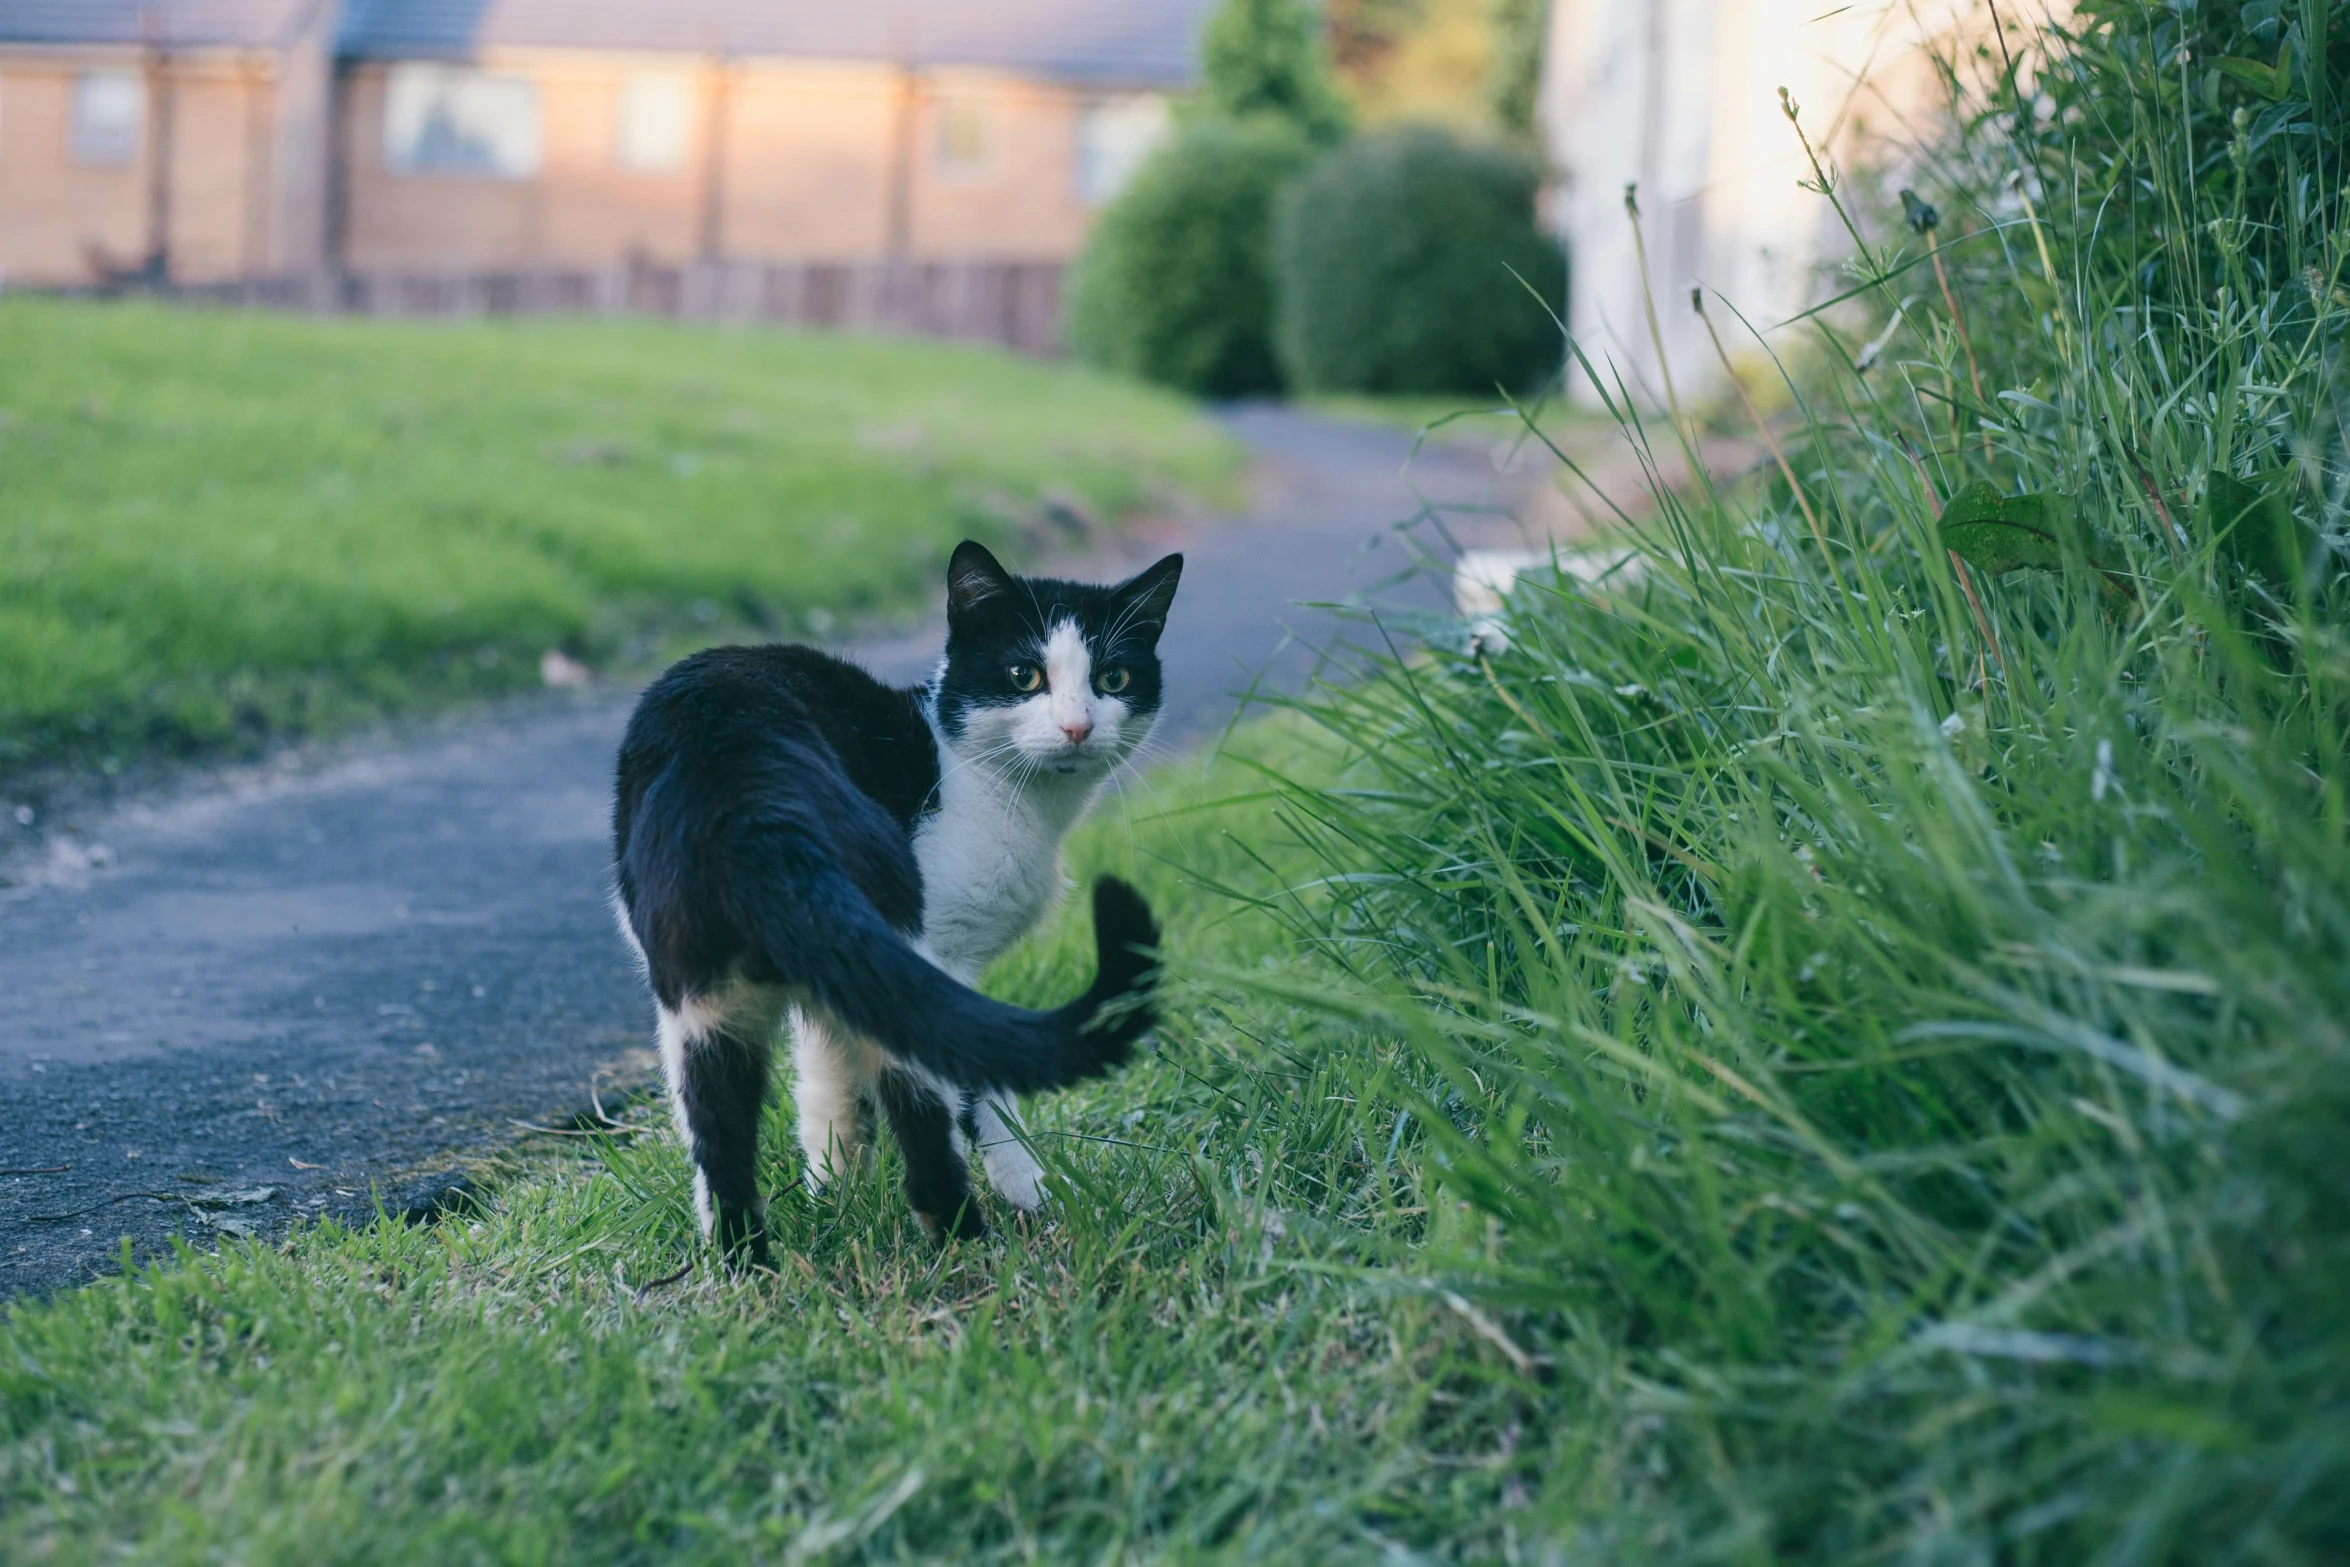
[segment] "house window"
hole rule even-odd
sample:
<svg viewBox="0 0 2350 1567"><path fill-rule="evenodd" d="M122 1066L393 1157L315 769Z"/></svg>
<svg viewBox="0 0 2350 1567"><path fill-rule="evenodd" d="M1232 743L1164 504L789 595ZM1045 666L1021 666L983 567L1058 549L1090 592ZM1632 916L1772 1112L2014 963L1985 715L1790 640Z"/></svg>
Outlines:
<svg viewBox="0 0 2350 1567"><path fill-rule="evenodd" d="M1092 204L1104 204L1119 192L1145 160L1166 140L1171 122L1166 101L1154 93L1093 100L1081 108L1078 126L1077 185L1081 199Z"/></svg>
<svg viewBox="0 0 2350 1567"><path fill-rule="evenodd" d="M83 164L117 166L132 164L137 154L145 112L145 87L140 75L128 70L83 71L76 79L72 96L70 144L74 158Z"/></svg>
<svg viewBox="0 0 2350 1567"><path fill-rule="evenodd" d="M672 75L649 75L630 78L621 88L616 143L617 164L626 171L653 174L674 172L685 165L690 137L691 95L687 79Z"/></svg>
<svg viewBox="0 0 2350 1567"><path fill-rule="evenodd" d="M987 169L989 150L989 124L984 103L974 98L946 98L939 103L937 113L937 167L941 176L952 179L967 179L983 174Z"/></svg>
<svg viewBox="0 0 2350 1567"><path fill-rule="evenodd" d="M388 73L384 130L386 164L392 172L471 175L515 179L536 175L541 165L542 141L537 87L530 80L457 67L413 63L394 65Z"/></svg>

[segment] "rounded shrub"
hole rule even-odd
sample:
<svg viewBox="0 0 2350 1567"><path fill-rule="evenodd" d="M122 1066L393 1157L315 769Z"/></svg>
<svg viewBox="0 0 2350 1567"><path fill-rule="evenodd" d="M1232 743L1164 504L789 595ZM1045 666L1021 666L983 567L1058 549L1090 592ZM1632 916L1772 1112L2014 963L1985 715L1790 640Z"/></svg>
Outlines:
<svg viewBox="0 0 2350 1567"><path fill-rule="evenodd" d="M1516 390L1536 386L1557 367L1564 345L1545 303L1563 318L1567 263L1557 242L1537 229L1533 207L1538 173L1532 161L1503 149L1470 145L1434 128L1409 128L1360 137L1327 153L1284 193L1273 229L1279 351L1290 382L1299 389L1353 392L1490 392L1497 384Z"/></svg>
<svg viewBox="0 0 2350 1567"><path fill-rule="evenodd" d="M1227 397L1280 390L1282 381L1273 341L1273 287L1270 275L1271 223L1276 194L1304 165L1310 153L1302 139L1278 128L1210 122L1196 125L1150 160L1097 222L1075 270L1067 323L1071 346L1087 362L1191 393Z"/></svg>

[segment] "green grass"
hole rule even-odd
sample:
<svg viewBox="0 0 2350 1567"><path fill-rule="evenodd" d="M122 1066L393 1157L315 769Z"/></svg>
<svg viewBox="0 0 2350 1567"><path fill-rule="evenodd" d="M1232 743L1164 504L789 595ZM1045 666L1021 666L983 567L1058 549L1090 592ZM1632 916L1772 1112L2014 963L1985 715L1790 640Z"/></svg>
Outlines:
<svg viewBox="0 0 2350 1567"><path fill-rule="evenodd" d="M1321 959L1329 1042L1400 1036L1436 1082L1377 1077L1427 1132L1426 1178L1488 1221L1492 1247L1386 1251L1390 1265L1479 1299L1559 1372L1530 1427L1569 1455L1519 1527L1579 1560L1700 1562L2319 1563L2350 1549L2350 778L2350 461L2338 412L2350 377L2350 247L2342 188L2350 48L2274 103L2207 65L2280 48L2277 25L2111 0L2027 62L2056 104L2043 115L1998 80L1923 157L1970 332L1963 338L1899 213L1853 215L1856 331L1806 327L1819 355L1785 473L1729 491L1667 497L1644 536L1645 581L1598 596L1569 579L1520 588L1502 653L1440 636L1412 661L1373 660L1311 711L1352 753L1340 789L1307 779L1283 808L1332 875L1287 924ZM2038 500L2041 542L1943 533L1940 507L1971 484ZM1908 323L1873 372L1834 369L1903 299ZM1636 440L1671 443L1668 421L1628 417ZM2284 8L2306 40L2326 9ZM2240 524L2218 501L2265 492Z"/></svg>
<svg viewBox="0 0 2350 1567"><path fill-rule="evenodd" d="M1354 1102L1355 1061L1301 1058L1282 1014L1204 979L1186 987L1151 1059L1113 1081L1038 1106L1033 1129L1063 1196L1049 1220L1025 1229L995 1206L990 1239L940 1251L911 1222L887 1166L818 1200L801 1192L787 1110L771 1114L765 1140L781 1275L739 1278L707 1266L640 1301L633 1289L696 1256L682 1155L648 1108L649 1137L551 1145L512 1166L491 1213L420 1229L319 1226L276 1248L244 1243L14 1309L0 1325L0 1557L12 1562L233 1559L242 1562L1384 1560L1389 1538L1501 1539L1495 1497L1538 1478L1503 1436L1523 1403L1508 1362L1463 1310L1315 1266L1337 1252L1317 1228L1401 1236L1427 1223L1412 1174L1375 1153L1398 1133L1392 1115ZM1079 835L1071 868L1134 874L1170 918L1172 946L1196 972L1255 965L1272 927L1200 890L1263 865L1268 808L1253 772L1229 763L1210 775L1168 769ZM1072 914L1005 962L994 987L1032 1000L1059 999L1089 959L1090 935ZM1259 759L1308 776L1328 760L1294 733L1258 731L1243 743Z"/></svg>
<svg viewBox="0 0 2350 1567"><path fill-rule="evenodd" d="M966 534L1022 552L1069 541L1042 521L1041 499L1060 492L1104 520L1182 496L1228 498L1237 453L1186 402L1070 369L942 344L598 323L412 325L11 300L0 302L0 775L39 762L203 748L534 682L542 650L624 665L724 625L802 635L932 605L945 553Z"/></svg>
<svg viewBox="0 0 2350 1567"><path fill-rule="evenodd" d="M1065 1201L1044 1226L937 1253L915 1236L883 1176L821 1202L784 1198L779 1280L697 1274L640 1304L629 1288L691 1255L681 1161L666 1136L533 1154L477 1224L303 1236L154 1269L12 1312L0 1328L0 1554L13 1559L1391 1561L2323 1564L2350 1547L2350 509L2341 420L2350 306L2339 175L2350 44L2262 147L2232 77L2173 93L2174 72L2251 46L2185 12L2108 0L2031 64L2061 112L2016 114L2009 87L1922 156L1937 183L1984 398L1954 320L1918 303L1867 376L1834 369L1855 335L1822 326L1786 476L1661 499L1639 584L1524 583L1500 648L1443 632L1315 693L1195 785L1168 774L1079 840L1077 869L1130 868L1170 916L1170 1020L1150 1061L1037 1113ZM2034 497L2062 547L2012 572L1942 536L1938 506L1974 481ZM1920 251L1864 213L1854 259L1869 336L1916 285ZM1066 995L1084 959L1066 920L992 977L1028 1000ZM2205 502L2267 492L2264 545ZM793 1170L781 1117L769 1126L771 1185ZM2018 227L2015 172L2044 208Z"/></svg>

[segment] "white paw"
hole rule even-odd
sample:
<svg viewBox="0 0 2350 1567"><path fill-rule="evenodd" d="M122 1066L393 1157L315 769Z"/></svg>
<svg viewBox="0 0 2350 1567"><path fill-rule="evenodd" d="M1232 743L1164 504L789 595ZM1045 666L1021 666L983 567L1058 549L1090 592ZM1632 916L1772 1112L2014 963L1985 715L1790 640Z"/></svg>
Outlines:
<svg viewBox="0 0 2350 1567"><path fill-rule="evenodd" d="M1034 1213L1044 1207L1049 1194L1044 1171L1024 1148L1014 1144L1004 1149L990 1149L985 1162L989 1182L1001 1196L1015 1208L1023 1212Z"/></svg>
<svg viewBox="0 0 2350 1567"><path fill-rule="evenodd" d="M1042 1211L1050 1193L1041 1175L1032 1178L993 1182L1000 1195L1018 1211L1032 1214Z"/></svg>

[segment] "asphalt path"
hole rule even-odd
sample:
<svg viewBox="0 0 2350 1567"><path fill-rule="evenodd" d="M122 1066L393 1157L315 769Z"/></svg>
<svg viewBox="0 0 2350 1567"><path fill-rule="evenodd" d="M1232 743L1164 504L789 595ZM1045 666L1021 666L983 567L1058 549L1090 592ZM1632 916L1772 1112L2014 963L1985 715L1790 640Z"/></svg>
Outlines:
<svg viewBox="0 0 2350 1567"><path fill-rule="evenodd" d="M300 1217L428 1207L441 1198L460 1162L586 1106L601 1086L641 1079L651 1017L606 908L608 772L631 693L566 692L204 781L52 829L45 859L0 894L0 1296L69 1286L183 1236L201 1246L230 1233L276 1234ZM1376 634L1314 602L1442 609L1445 583L1414 564L1509 530L1499 516L1535 482L1478 447L1432 445L1413 457L1407 433L1243 407L1222 416L1253 453L1248 509L1234 517L1145 523L1080 565L1105 577L1181 548L1187 569L1162 648L1169 695L1158 738L1178 746L1213 739L1249 692L1296 691L1331 646ZM849 648L887 678L914 679L936 659L937 633Z"/></svg>

